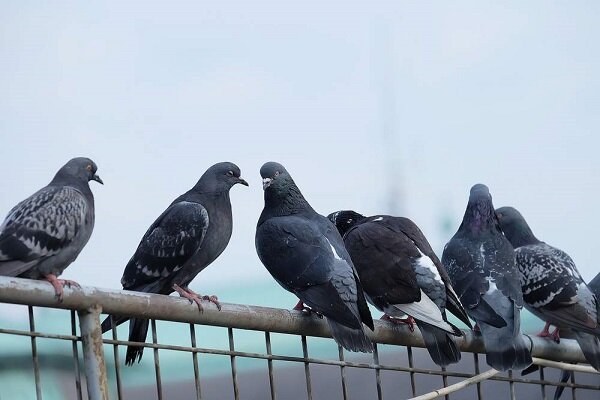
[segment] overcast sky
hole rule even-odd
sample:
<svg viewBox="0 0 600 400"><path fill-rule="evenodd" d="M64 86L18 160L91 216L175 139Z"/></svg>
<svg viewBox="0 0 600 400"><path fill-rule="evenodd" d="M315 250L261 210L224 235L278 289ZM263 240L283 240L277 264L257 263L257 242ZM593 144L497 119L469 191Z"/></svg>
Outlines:
<svg viewBox="0 0 600 400"><path fill-rule="evenodd" d="M264 201L258 171L263 162L275 159L286 166L313 207L324 214L346 207L368 214L399 212L417 222L437 249L441 249L461 221L470 186L481 181L490 187L496 206L513 205L521 210L539 238L569 252L587 280L600 271L596 259L599 196L600 60L600 4L596 2L488 2L325 2L238 1L224 2L49 2L1 1L0 6L0 176L0 213L5 215L11 207L47 183L62 164L75 155L94 158L106 185L91 184L96 200L96 229L87 247L64 275L83 284L117 288L125 265L149 225L174 198L191 187L210 164L225 160L237 163L251 187L233 187L234 234L228 248L191 286L203 288L270 279L254 252L254 229ZM443 220L450 222L451 232L443 230Z"/></svg>

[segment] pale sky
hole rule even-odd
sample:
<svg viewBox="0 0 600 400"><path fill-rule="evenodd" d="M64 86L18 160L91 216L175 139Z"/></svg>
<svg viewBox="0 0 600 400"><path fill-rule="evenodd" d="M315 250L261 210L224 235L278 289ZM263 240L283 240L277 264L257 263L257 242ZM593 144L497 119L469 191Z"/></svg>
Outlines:
<svg viewBox="0 0 600 400"><path fill-rule="evenodd" d="M496 206L512 205L520 209L539 238L570 253L588 281L599 271L596 256L599 194L600 62L600 4L596 2L407 2L234 1L228 2L47 2L4 1L0 3L0 171L0 213L6 215L12 206L49 182L58 168L74 155L94 158L106 185L91 184L96 200L96 228L88 245L63 276L87 285L117 288L124 267L147 228L175 197L190 188L210 165L223 160L237 163L251 187L233 187L234 235L225 253L196 279L192 287L205 288L271 279L254 252L254 230L263 202L258 169L268 160L284 163L313 207L324 214L347 207L368 214L399 212L413 219L440 250L461 221L470 186L481 181L490 187ZM387 197L392 181L400 188L394 208ZM443 232L440 220L449 218L453 232ZM385 131L393 136L385 142Z"/></svg>

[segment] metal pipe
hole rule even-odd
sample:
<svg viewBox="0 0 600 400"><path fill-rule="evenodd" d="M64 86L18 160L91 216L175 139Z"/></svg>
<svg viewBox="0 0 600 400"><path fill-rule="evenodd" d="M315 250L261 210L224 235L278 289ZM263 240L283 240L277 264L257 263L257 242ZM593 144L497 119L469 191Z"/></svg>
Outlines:
<svg viewBox="0 0 600 400"><path fill-rule="evenodd" d="M0 302L76 310L85 310L97 304L102 306L103 312L116 315L124 315L131 317L191 323L233 328L322 337L331 337L327 324L324 320L306 315L298 311L243 305L222 303L222 310L218 311L213 304L207 302L202 313L187 300L173 297L126 291L101 289L92 287L72 288L65 288L63 302L57 303L53 288L46 282L10 277L0 277ZM560 344L533 336L523 335L530 341L533 357L572 363L587 363L575 340L563 339ZM375 324L375 332L370 335L374 342L380 343L419 347L425 347L422 338L418 331L412 333L406 328L377 320ZM461 351L484 353L484 343L479 336L470 331L463 331L464 336L456 339Z"/></svg>
<svg viewBox="0 0 600 400"><path fill-rule="evenodd" d="M409 400L429 400L458 391L476 383L486 380L499 373L500 372L494 369L491 369L487 371L478 375L476 375L461 382L445 387L441 389L435 390L426 394L415 397Z"/></svg>
<svg viewBox="0 0 600 400"><path fill-rule="evenodd" d="M89 400L108 400L108 387L103 348L102 334L100 320L101 306L95 305L86 310L78 310L83 348L84 366L88 396Z"/></svg>

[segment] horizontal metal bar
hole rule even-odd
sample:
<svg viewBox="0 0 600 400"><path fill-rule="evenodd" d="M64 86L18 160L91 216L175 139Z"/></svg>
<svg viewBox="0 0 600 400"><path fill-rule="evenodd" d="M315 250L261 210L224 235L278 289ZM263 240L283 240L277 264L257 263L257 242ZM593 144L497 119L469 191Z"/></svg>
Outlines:
<svg viewBox="0 0 600 400"><path fill-rule="evenodd" d="M233 328L322 337L331 337L329 329L325 321L314 316L309 316L297 311L254 306L222 303L221 312L211 303L207 302L202 313L185 299L127 291L101 289L92 287L72 288L65 288L63 302L57 303L52 286L46 282L10 277L0 277L0 302L75 310L85 310L95 305L100 305L105 313L133 317L164 320ZM571 363L587 363L575 341L566 339L559 344L534 336L523 335L530 341L533 357ZM408 328L395 326L385 321L375 321L375 332L369 336L378 343L418 347L425 347L421 335L417 332L411 333ZM464 331L464 337L456 339L461 351L483 353L484 348L482 339L470 331Z"/></svg>
<svg viewBox="0 0 600 400"><path fill-rule="evenodd" d="M488 379L499 373L499 370L491 369L485 372L471 377L465 380L455 384L445 387L441 389L435 390L426 394L414 397L408 400L431 400L457 391L465 388L469 386Z"/></svg>

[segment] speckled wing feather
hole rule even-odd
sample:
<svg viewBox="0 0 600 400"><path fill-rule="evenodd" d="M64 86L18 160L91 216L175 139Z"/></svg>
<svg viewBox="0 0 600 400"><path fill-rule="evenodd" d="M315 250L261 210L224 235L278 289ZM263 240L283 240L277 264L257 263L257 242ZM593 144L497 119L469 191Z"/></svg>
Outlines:
<svg viewBox="0 0 600 400"><path fill-rule="evenodd" d="M209 224L208 211L199 203L184 201L173 204L153 223L142 239L136 251L126 266L121 282L125 289L129 289L152 292L159 292L161 283L173 274L180 270L184 265L201 246Z"/></svg>
<svg viewBox="0 0 600 400"><path fill-rule="evenodd" d="M0 275L17 276L33 266L40 260L56 254L71 244L84 223L86 215L90 206L81 192L71 187L56 187L50 186L42 189L23 201L13 208L0 228Z"/></svg>
<svg viewBox="0 0 600 400"><path fill-rule="evenodd" d="M600 334L600 328L598 327L597 300L583 280L570 256L564 252L542 242L517 248L516 252L524 298L528 306L553 319L563 322L576 329L582 329L592 333Z"/></svg>

